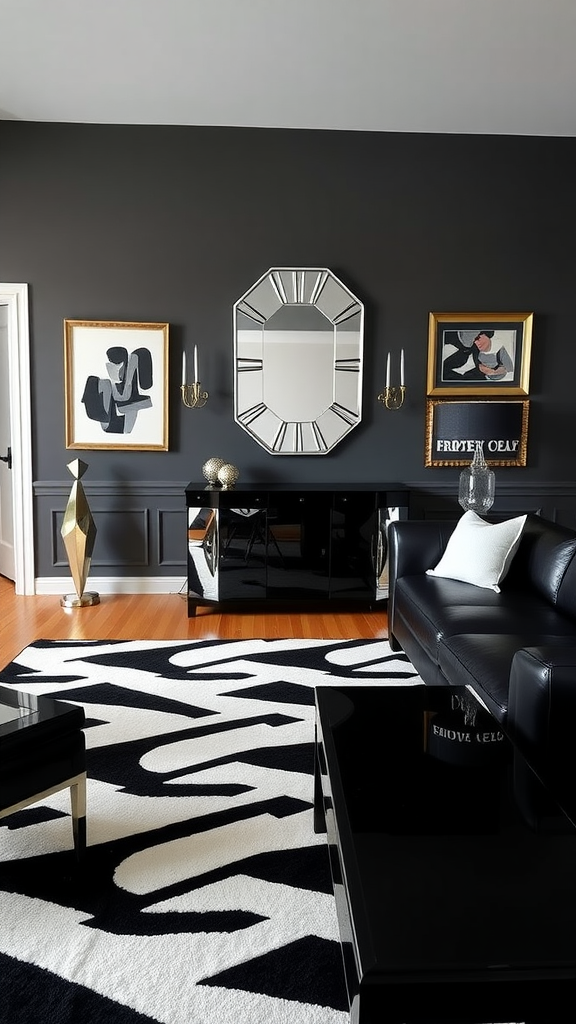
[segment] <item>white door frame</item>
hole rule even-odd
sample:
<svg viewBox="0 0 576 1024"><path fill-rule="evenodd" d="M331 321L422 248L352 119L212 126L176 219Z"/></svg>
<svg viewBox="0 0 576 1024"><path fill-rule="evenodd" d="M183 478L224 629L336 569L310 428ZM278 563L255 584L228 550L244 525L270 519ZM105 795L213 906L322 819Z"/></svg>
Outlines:
<svg viewBox="0 0 576 1024"><path fill-rule="evenodd" d="M30 363L28 295L28 284L0 284L0 304L7 306L8 320L8 350L11 444L12 450L14 546L15 552L15 592L19 595L31 595L35 594L32 465Z"/></svg>

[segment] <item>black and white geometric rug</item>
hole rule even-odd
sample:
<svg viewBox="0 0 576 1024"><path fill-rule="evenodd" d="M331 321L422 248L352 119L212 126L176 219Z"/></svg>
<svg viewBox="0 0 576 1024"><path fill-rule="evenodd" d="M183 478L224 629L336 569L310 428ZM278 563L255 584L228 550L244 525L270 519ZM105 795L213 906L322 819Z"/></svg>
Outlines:
<svg viewBox="0 0 576 1024"><path fill-rule="evenodd" d="M0 673L0 681L26 690L84 704L87 718L88 778L88 852L81 868L74 866L68 791L0 821L0 1021L12 1024L146 1024L346 1024L348 1017L325 837L314 833L312 819L315 685L414 684L420 680L404 656L392 654L386 641L290 640L237 641L37 642Z"/></svg>

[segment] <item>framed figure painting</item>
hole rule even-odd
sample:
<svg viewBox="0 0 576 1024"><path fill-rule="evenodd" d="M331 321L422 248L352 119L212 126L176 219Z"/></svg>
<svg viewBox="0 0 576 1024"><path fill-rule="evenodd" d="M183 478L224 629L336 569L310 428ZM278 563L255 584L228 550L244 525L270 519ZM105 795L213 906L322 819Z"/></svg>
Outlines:
<svg viewBox="0 0 576 1024"><path fill-rule="evenodd" d="M446 313L431 313L429 317L429 330L427 388L428 396L451 396L528 395L533 313L482 314Z"/></svg>
<svg viewBox="0 0 576 1024"><path fill-rule="evenodd" d="M64 323L65 369L66 448L134 450L148 451L168 449L168 323L88 321L65 319Z"/></svg>

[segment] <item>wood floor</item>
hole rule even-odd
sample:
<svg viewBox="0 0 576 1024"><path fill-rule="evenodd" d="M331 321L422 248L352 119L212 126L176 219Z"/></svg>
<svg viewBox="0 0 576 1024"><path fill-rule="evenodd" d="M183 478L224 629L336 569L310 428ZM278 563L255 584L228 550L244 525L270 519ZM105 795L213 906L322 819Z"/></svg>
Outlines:
<svg viewBox="0 0 576 1024"><path fill-rule="evenodd" d="M38 639L106 640L113 639L221 639L281 638L294 637L326 639L385 638L387 634L387 616L384 610L334 611L324 608L307 613L292 607L255 612L225 613L206 607L199 608L195 618L188 618L186 597L176 594L155 596L143 595L102 595L99 605L78 609L64 609L58 596L15 596L13 583L0 576L0 667L6 665L26 646Z"/></svg>

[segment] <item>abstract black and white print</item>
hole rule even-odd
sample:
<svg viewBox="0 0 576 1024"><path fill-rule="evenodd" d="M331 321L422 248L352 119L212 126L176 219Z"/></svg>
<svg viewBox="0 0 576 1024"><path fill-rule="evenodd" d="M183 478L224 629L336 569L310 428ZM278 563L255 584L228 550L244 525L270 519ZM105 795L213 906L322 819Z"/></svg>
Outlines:
<svg viewBox="0 0 576 1024"><path fill-rule="evenodd" d="M345 1024L348 1014L325 837L312 831L314 686L420 682L404 656L392 654L386 641L255 640L241 641L37 642L0 673L0 681L24 690L80 703L85 707L88 760L88 851L79 868L73 858L68 792L58 794L0 821L0 963L3 1008L0 1019L16 1024L38 1020L67 1024L90 1021L123 1024Z"/></svg>
<svg viewBox="0 0 576 1024"><path fill-rule="evenodd" d="M100 423L103 431L107 433L126 434L131 433L141 410L153 407L151 396L142 392L151 390L153 382L153 361L150 349L145 346L140 347L130 352L123 346L113 346L106 351L106 367L108 376L100 378L92 374L87 377L82 399L87 417Z"/></svg>

